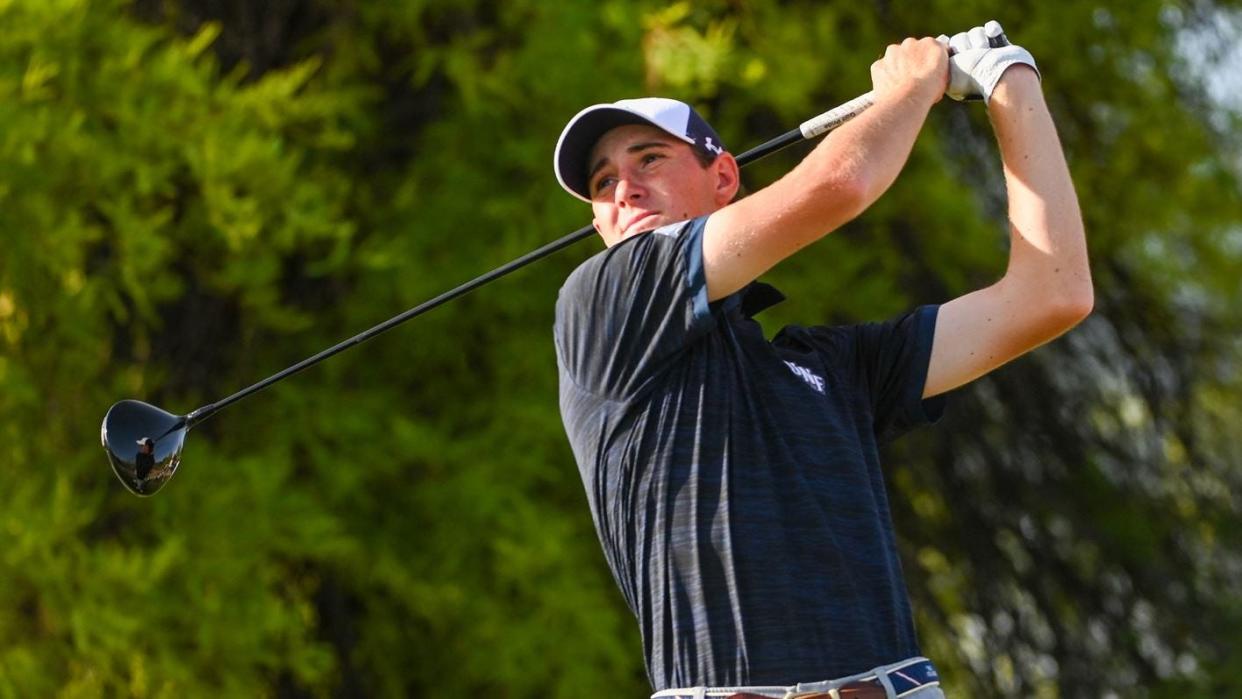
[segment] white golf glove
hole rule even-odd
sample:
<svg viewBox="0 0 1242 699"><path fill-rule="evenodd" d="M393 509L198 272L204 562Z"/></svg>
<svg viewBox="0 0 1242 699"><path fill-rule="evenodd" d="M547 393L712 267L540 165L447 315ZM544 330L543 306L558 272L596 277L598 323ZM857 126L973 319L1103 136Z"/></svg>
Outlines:
<svg viewBox="0 0 1242 699"><path fill-rule="evenodd" d="M950 76L946 95L955 100L981 99L986 102L990 99L992 92L1005 70L1016 64L1027 64L1038 73L1033 57L1026 49L1009 43L1000 24L994 20L981 27L975 27L967 32L958 33L951 38L942 35L937 39L950 47Z"/></svg>

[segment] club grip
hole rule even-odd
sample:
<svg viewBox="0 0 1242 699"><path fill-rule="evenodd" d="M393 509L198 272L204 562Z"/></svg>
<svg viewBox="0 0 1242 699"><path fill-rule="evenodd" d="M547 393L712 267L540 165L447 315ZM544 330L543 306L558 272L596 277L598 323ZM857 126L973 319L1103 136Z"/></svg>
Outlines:
<svg viewBox="0 0 1242 699"><path fill-rule="evenodd" d="M874 92L868 92L800 124L799 129L805 139L811 139L832 130L861 113L874 104Z"/></svg>

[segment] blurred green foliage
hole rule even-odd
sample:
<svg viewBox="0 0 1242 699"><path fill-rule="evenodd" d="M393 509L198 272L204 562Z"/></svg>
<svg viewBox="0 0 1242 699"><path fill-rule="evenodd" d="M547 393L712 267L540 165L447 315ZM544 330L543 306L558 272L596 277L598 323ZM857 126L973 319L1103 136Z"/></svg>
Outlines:
<svg viewBox="0 0 1242 699"><path fill-rule="evenodd" d="M1206 92L1242 31L1237 2L1013 3L1001 10L978 3L622 2L275 0L263 3L156 0L0 0L0 696L646 696L638 634L605 568L559 420L550 332L555 294L566 274L600 246L589 242L498 282L213 418L190 437L181 476L155 499L134 499L110 475L94 435L109 404L130 396L187 413L585 223L588 212L557 189L548 164L560 126L584 104L655 92L694 101L738 152L870 87L867 67L889 42L998 19L1037 56L1084 206L1097 285L1097 313L1072 334L956 393L949 417L889 450L890 488L925 651L943 668L952 696L1238 696L1242 653L1238 498L1242 385L1238 272L1242 267L1239 114ZM791 298L764 323L873 320L982 286L1003 273L1005 242L1000 169L982 108L945 102L936 108L899 183L870 212L771 275ZM753 188L784 173L806 149L773 157L746 173Z"/></svg>

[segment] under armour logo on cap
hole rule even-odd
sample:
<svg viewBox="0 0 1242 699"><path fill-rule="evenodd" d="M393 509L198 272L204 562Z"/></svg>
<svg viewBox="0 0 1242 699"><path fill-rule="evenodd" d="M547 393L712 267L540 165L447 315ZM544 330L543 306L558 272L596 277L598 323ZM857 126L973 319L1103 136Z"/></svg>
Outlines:
<svg viewBox="0 0 1242 699"><path fill-rule="evenodd" d="M554 168L558 181L564 189L577 198L590 203L587 170L589 153L599 138L612 129L623 125L642 124L654 126L687 143L710 158L714 158L726 150L716 131L688 104L673 99L652 97L622 100L609 104L597 104L582 110L569 121L558 139L554 160Z"/></svg>

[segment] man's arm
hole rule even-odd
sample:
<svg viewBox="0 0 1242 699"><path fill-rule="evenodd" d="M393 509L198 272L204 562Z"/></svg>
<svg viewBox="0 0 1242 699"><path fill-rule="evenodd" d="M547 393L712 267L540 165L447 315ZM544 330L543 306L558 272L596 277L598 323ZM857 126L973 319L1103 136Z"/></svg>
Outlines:
<svg viewBox="0 0 1242 699"><path fill-rule="evenodd" d="M900 45L889 46L885 56L871 66L876 102L870 109L827 136L797 167L773 184L712 214L707 223L703 244L703 258L709 300L720 299L740 289L779 262L857 216L889 188L903 166L931 107L944 95L948 80L948 60L946 47L932 39L907 39Z"/></svg>
<svg viewBox="0 0 1242 699"><path fill-rule="evenodd" d="M956 388L1066 332L1089 314L1094 301L1081 214L1062 150L1035 71L1026 66L1015 66L1005 71L987 105L999 144L1007 187L1011 241L1008 269L1000 282L945 303L939 310L923 397L930 397Z"/></svg>

